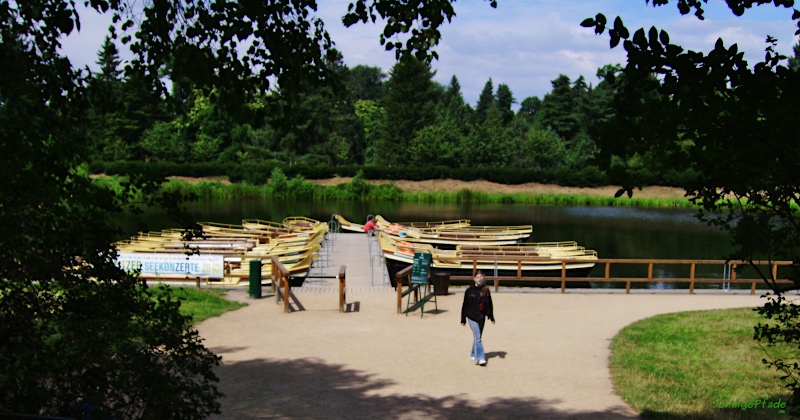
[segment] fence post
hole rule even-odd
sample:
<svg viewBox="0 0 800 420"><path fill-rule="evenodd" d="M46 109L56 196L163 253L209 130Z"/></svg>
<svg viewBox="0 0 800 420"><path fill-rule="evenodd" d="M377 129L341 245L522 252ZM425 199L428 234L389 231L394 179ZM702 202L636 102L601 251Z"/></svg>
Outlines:
<svg viewBox="0 0 800 420"><path fill-rule="evenodd" d="M562 294L565 294L566 280L566 261L562 261L561 278L561 290Z"/></svg>
<svg viewBox="0 0 800 420"><path fill-rule="evenodd" d="M690 294L694 294L695 278L696 263L692 263L690 269Z"/></svg>
<svg viewBox="0 0 800 420"><path fill-rule="evenodd" d="M396 275L396 279L397 301L397 314L401 313L402 301L402 276L398 275Z"/></svg>
<svg viewBox="0 0 800 420"><path fill-rule="evenodd" d="M346 305L346 294L345 296L346 290L345 291L346 283L346 267L347 266L343 265L340 267L339 276L339 311L343 313Z"/></svg>
<svg viewBox="0 0 800 420"><path fill-rule="evenodd" d="M284 313L288 313L291 312L290 309L289 299L290 295L290 288L289 279L281 269L281 275L284 286Z"/></svg>

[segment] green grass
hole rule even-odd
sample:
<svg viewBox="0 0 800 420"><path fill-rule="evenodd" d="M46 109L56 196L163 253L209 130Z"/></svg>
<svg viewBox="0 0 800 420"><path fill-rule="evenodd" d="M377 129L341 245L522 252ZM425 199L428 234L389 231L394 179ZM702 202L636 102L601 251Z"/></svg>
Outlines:
<svg viewBox="0 0 800 420"><path fill-rule="evenodd" d="M219 316L223 313L241 308L248 304L231 301L224 298L227 292L220 289L200 289L193 287L170 287L171 292L174 297L182 299L180 309L182 314L191 316L195 324L199 323L206 319Z"/></svg>
<svg viewBox="0 0 800 420"><path fill-rule="evenodd" d="M780 399L786 403L790 394L782 385L779 374L761 362L777 355L784 356L791 354L787 346L764 350L753 338L753 328L760 320L759 315L749 308L687 312L661 315L639 321L625 328L612 340L610 368L616 392L642 414L643 418L752 419L787 418L788 414L780 413L778 409L762 408L730 408L733 404L752 403L758 400L776 402Z"/></svg>

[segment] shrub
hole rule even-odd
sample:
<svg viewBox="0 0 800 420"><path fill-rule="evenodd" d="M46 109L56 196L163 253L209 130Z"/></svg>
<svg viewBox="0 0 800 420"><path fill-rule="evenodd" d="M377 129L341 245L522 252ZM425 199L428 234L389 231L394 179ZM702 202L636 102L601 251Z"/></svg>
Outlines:
<svg viewBox="0 0 800 420"><path fill-rule="evenodd" d="M288 191L288 178L284 173L279 167L275 167L272 171L270 175L269 185L271 190L274 197L285 197Z"/></svg>

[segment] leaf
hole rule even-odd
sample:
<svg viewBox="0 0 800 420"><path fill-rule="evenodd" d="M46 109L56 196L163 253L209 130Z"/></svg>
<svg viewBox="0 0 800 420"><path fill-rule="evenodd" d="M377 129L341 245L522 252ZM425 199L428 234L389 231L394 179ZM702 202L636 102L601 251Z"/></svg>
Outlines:
<svg viewBox="0 0 800 420"><path fill-rule="evenodd" d="M595 24L595 20L591 18L587 18L583 20L580 25L583 27L593 27Z"/></svg>
<svg viewBox="0 0 800 420"><path fill-rule="evenodd" d="M661 43L666 46L669 45L669 41L670 41L668 33L664 30L661 30L659 34L659 38Z"/></svg>
<svg viewBox="0 0 800 420"><path fill-rule="evenodd" d="M606 17L601 13L598 13L595 18L595 19L599 25L600 24L604 26L606 25L607 21Z"/></svg>
<svg viewBox="0 0 800 420"><path fill-rule="evenodd" d="M640 28L634 33L633 42L641 48L643 49L646 48L647 44L647 40L645 36L644 30Z"/></svg>
<svg viewBox="0 0 800 420"><path fill-rule="evenodd" d="M621 39L616 30L612 30L610 33L610 48L615 48L619 43Z"/></svg>

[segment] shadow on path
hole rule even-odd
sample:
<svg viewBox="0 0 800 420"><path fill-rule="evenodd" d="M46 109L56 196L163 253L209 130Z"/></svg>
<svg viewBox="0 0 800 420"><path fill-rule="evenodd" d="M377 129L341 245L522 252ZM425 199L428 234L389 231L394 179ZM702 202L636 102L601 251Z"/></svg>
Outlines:
<svg viewBox="0 0 800 420"><path fill-rule="evenodd" d="M616 410L592 412L564 412L553 409L552 404L560 402L533 398L494 399L482 405L470 400L466 394L481 392L465 388L465 394L438 398L421 395L376 395L381 389L395 384L390 380L376 378L372 375L311 359L285 360L259 359L225 364L216 370L220 378L219 388L227 396L222 399L222 414L210 419L259 419L263 418L304 419L336 418L359 419L460 419L470 418L493 419L627 419L636 418ZM504 351L492 355L504 358Z"/></svg>

